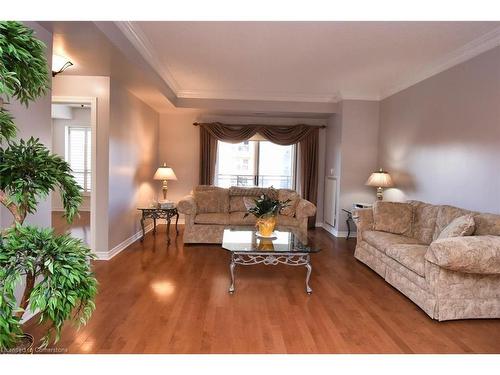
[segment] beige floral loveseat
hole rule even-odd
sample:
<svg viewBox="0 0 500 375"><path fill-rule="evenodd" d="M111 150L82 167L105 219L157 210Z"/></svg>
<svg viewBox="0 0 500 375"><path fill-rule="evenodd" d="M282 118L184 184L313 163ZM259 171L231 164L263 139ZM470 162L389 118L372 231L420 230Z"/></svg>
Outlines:
<svg viewBox="0 0 500 375"><path fill-rule="evenodd" d="M316 213L316 206L310 202L301 198L295 191L287 189L274 190L263 188L249 188L239 187L223 188L205 185L201 185L194 188L192 193L181 200L178 204L178 211L185 215L185 228L183 238L184 243L211 243L218 244L222 243L223 229L229 226L251 226L256 224L256 218L252 215L244 217L246 210L243 197L251 197L256 198L264 193L275 194L277 199L282 200L291 199L289 206L283 209L277 218L278 229L295 231L299 235L303 236L307 234L307 226L308 218Z"/></svg>
<svg viewBox="0 0 500 375"><path fill-rule="evenodd" d="M378 202L370 209L358 209L355 214L357 225L357 243L354 256L367 265L415 303L431 317L440 321L458 319L481 318L500 318L500 215L473 212L446 205L439 206L416 201L410 201L406 203Z"/></svg>

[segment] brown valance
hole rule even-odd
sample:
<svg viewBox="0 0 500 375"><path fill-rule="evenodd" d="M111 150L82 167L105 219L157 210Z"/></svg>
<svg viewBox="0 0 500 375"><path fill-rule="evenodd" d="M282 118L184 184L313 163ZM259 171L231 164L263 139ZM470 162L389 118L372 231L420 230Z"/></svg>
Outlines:
<svg viewBox="0 0 500 375"><path fill-rule="evenodd" d="M217 122L212 123L195 123L193 124L199 126L208 132L213 137L221 141L233 143L238 143L249 139L256 134L260 134L273 143L281 145L289 145L296 144L310 136L315 130L325 126L320 126L300 124L283 126L279 125L250 124L246 125L224 124Z"/></svg>
<svg viewBox="0 0 500 375"><path fill-rule="evenodd" d="M317 200L318 168L318 141L319 137L318 130L325 126L314 126L302 124L286 126L254 124L242 125L225 124L217 123L193 123L200 127L200 184L207 185L212 185L214 181L218 140L226 142L239 143L249 139L258 133L273 143L280 145L287 145L298 144L300 174L299 179L301 196L315 204ZM315 218L310 218L310 226L314 225Z"/></svg>

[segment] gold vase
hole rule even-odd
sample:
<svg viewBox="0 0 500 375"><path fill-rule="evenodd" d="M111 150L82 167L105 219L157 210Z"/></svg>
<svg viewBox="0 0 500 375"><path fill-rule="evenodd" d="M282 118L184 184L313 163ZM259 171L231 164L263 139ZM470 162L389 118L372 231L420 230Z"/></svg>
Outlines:
<svg viewBox="0 0 500 375"><path fill-rule="evenodd" d="M263 217L258 219L256 223L256 225L258 228L258 233L262 236L267 237L271 237L276 225L276 216L272 215L272 216Z"/></svg>

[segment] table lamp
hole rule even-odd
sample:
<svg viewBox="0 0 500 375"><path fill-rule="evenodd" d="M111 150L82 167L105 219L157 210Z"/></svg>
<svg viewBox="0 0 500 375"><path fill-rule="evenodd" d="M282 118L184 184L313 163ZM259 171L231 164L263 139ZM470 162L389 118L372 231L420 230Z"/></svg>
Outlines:
<svg viewBox="0 0 500 375"><path fill-rule="evenodd" d="M379 170L372 173L365 184L365 185L375 187L377 188L377 199L382 201L383 197L383 188L393 187L393 182L391 177L388 172L380 168Z"/></svg>
<svg viewBox="0 0 500 375"><path fill-rule="evenodd" d="M168 167L165 162L163 165L158 168L153 178L156 180L162 180L163 182L162 186L163 198L164 201L167 201L167 193L168 189L167 182L169 180L177 180L177 178L172 168Z"/></svg>

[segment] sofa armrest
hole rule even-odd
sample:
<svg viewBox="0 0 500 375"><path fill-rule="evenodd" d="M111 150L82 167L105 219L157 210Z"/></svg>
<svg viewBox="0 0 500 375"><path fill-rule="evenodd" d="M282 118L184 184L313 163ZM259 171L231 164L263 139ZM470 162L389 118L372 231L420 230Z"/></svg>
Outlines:
<svg viewBox="0 0 500 375"><path fill-rule="evenodd" d="M297 219L301 219L309 217L314 216L316 212L316 206L312 203L307 200L303 199L300 199L296 209L296 213L295 215Z"/></svg>
<svg viewBox="0 0 500 375"><path fill-rule="evenodd" d="M192 215L196 214L197 210L197 206L193 196L191 195L187 195L180 200L177 207L180 214L181 213L187 215Z"/></svg>
<svg viewBox="0 0 500 375"><path fill-rule="evenodd" d="M484 235L486 236L477 236L455 237L437 240L431 243L425 257L426 260L443 268L464 273L487 274L500 274L500 236Z"/></svg>
<svg viewBox="0 0 500 375"><path fill-rule="evenodd" d="M374 221L373 216L373 212L372 208L358 208L353 211L353 220L355 221L357 228L357 232L360 233L366 230L372 230L373 228Z"/></svg>

